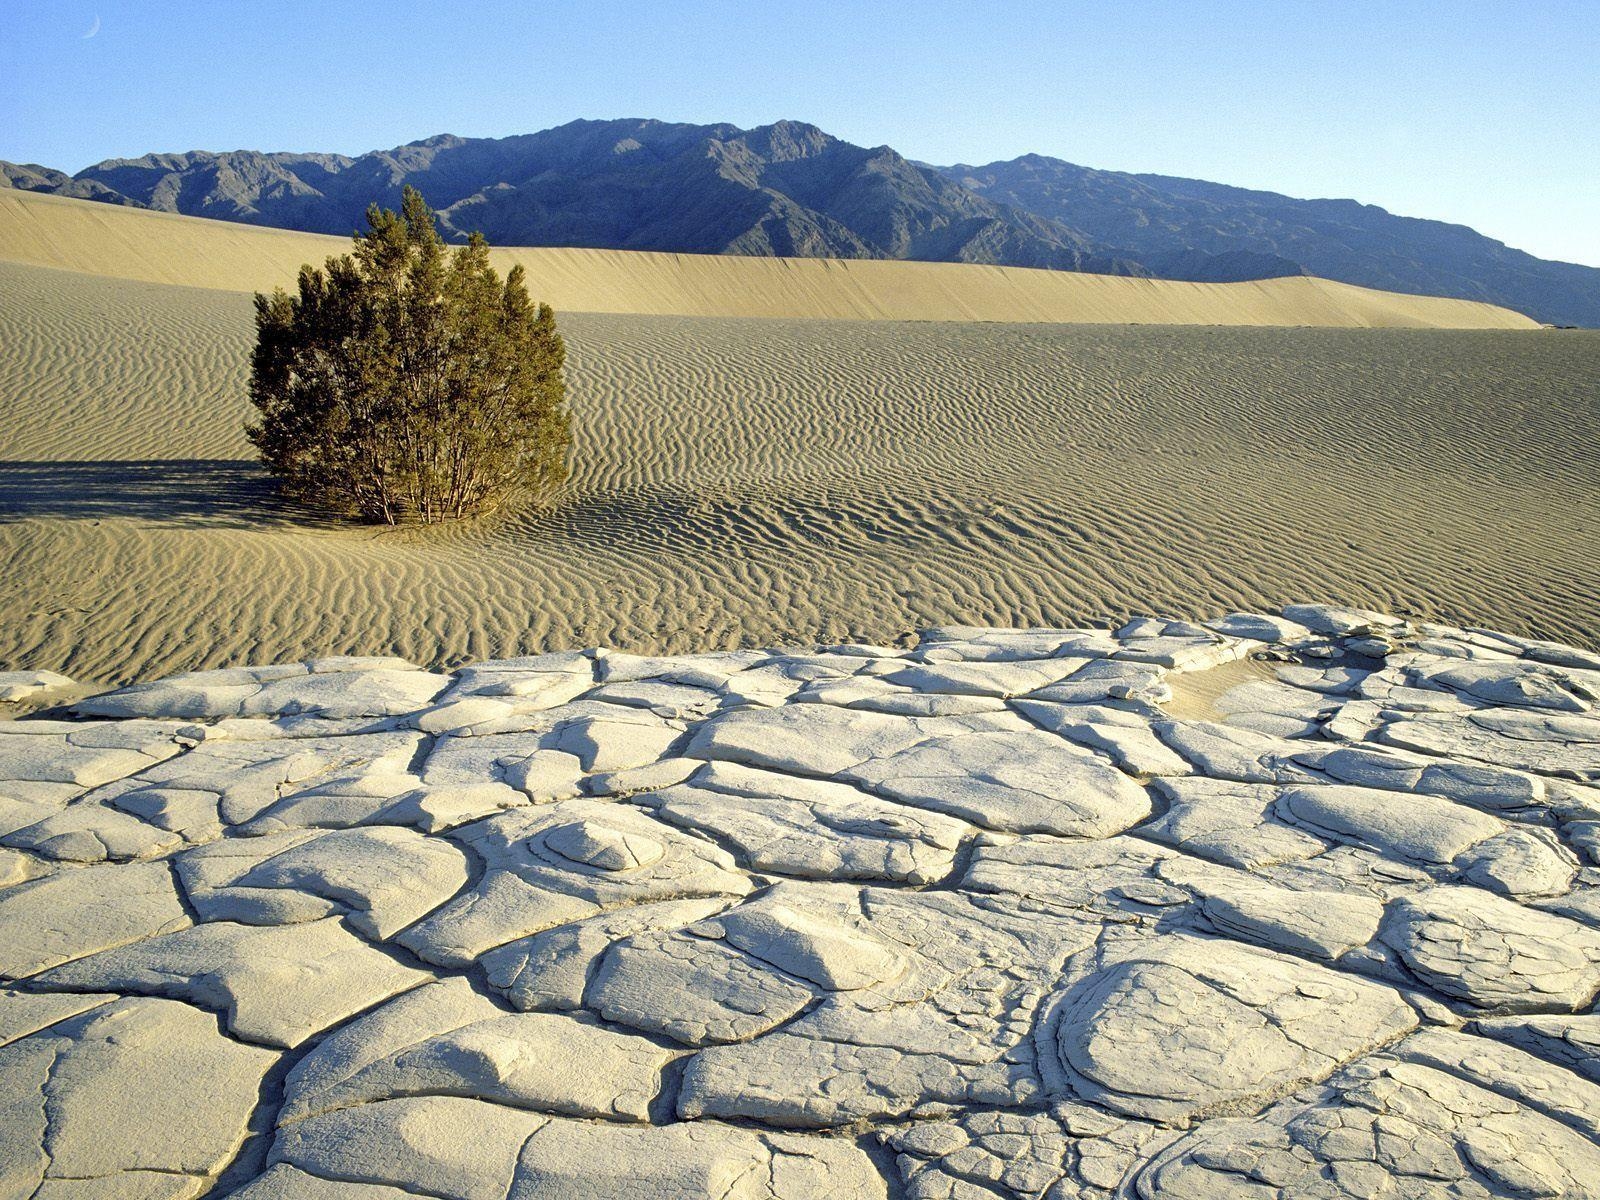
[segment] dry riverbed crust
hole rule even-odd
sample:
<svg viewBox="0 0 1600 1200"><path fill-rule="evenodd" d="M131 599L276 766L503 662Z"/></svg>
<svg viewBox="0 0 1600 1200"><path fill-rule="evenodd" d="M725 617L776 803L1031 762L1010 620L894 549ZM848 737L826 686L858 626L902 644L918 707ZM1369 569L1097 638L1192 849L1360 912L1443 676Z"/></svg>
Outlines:
<svg viewBox="0 0 1600 1200"><path fill-rule="evenodd" d="M1573 647L1317 605L1194 623L1138 618L1118 630L942 628L903 648L856 645L659 658L596 650L478 663L446 675L392 659L346 658L196 673L128 687L0 728L0 1197L315 1200L634 1198L1016 1198L1594 1197L1600 1180L1600 655ZM67 686L57 677L2 677L7 703Z"/></svg>

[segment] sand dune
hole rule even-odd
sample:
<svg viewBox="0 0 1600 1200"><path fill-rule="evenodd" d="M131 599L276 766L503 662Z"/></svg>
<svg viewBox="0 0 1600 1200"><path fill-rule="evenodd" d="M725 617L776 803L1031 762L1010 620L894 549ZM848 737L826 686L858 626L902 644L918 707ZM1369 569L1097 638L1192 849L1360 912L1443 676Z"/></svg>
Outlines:
<svg viewBox="0 0 1600 1200"><path fill-rule="evenodd" d="M496 249L499 268L522 263L533 291L561 311L719 317L1421 328L1536 329L1535 321L1511 310L1476 302L1403 295L1305 277L1227 284L1204 284L962 264L755 258L576 249ZM347 240L192 218L9 190L0 192L0 260L153 283L248 291L291 283L300 264L344 252Z"/></svg>
<svg viewBox="0 0 1600 1200"><path fill-rule="evenodd" d="M311 524L277 506L241 435L250 326L249 297L0 263L0 550L7 572L0 612L0 667L50 668L99 682L333 652L397 653L432 665L593 643L653 652L853 639L890 641L911 628L943 623L1059 624L1149 610L1197 615L1300 597L1337 599L1592 644L1600 641L1600 334L910 323L565 315L577 440L574 475L559 507L438 530L379 530Z"/></svg>

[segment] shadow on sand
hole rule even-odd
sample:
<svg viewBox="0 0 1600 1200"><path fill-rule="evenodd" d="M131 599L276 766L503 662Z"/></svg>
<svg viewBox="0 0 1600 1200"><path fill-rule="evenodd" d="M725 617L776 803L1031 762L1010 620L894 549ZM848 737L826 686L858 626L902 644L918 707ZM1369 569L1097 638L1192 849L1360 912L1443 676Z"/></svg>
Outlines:
<svg viewBox="0 0 1600 1200"><path fill-rule="evenodd" d="M328 515L287 500L277 493L270 476L254 463L236 460L135 460L127 461L0 461L0 523L41 518L78 520L135 519L165 526L204 528L258 528L336 524Z"/></svg>

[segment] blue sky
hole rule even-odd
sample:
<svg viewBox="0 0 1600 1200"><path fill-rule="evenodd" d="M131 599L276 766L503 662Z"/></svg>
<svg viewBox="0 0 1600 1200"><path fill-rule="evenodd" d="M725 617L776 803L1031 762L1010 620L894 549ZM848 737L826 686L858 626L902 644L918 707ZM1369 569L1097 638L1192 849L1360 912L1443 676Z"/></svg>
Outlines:
<svg viewBox="0 0 1600 1200"><path fill-rule="evenodd" d="M1542 256L1600 265L1600 0L1169 0L767 4L688 0L428 4L358 0L0 0L0 157L75 170L104 158L162 150L245 148L361 152L441 132L488 136L534 131L578 117L640 116L753 125L786 117L811 121L852 142L891 145L920 160L983 162L1035 151L1098 167L1184 175L1308 196L1349 196L1408 214L1460 221Z"/></svg>

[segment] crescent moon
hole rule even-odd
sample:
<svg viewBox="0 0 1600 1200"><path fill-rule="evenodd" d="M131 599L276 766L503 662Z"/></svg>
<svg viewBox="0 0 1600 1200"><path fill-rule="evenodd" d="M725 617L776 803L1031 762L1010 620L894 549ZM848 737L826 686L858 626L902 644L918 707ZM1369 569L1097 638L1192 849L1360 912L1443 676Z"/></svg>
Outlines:
<svg viewBox="0 0 1600 1200"><path fill-rule="evenodd" d="M82 35L82 40L86 40L94 37L101 30L101 20L99 16L95 15L90 28L86 33Z"/></svg>

